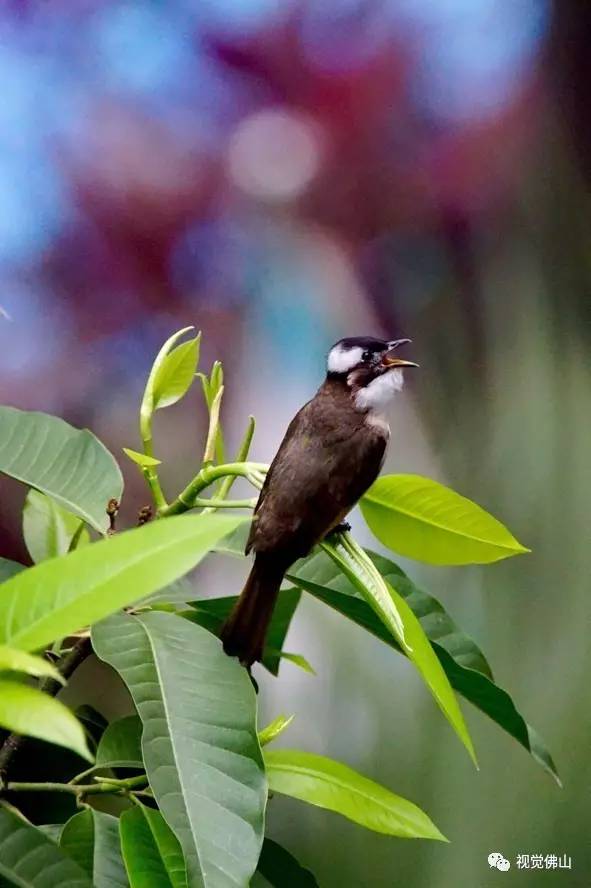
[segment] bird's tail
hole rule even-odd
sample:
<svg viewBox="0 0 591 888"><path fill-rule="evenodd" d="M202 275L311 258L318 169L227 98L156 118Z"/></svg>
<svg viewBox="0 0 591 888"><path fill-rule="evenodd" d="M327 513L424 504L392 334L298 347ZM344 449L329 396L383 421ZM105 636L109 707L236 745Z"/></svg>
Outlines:
<svg viewBox="0 0 591 888"><path fill-rule="evenodd" d="M276 557L258 554L244 588L237 602L222 628L220 636L227 654L238 657L241 663L248 667L262 658L266 635L286 568L284 565L278 563Z"/></svg>

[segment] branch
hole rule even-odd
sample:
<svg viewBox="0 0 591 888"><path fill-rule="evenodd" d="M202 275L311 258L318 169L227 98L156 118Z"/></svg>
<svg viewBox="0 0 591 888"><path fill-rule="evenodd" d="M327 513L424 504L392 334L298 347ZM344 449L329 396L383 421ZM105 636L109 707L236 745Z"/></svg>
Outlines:
<svg viewBox="0 0 591 888"><path fill-rule="evenodd" d="M250 462L237 462L215 466L204 466L187 486L171 504L158 510L158 517L164 517L185 512L193 508L200 492L221 478L228 476L240 476L245 477L256 487L262 486L264 475L269 467L265 464Z"/></svg>
<svg viewBox="0 0 591 888"><path fill-rule="evenodd" d="M234 462L245 462L248 458L249 453L255 429L255 418L251 415L248 420L246 431L235 458ZM221 483L216 499L221 500L226 499L234 483L236 476L227 475ZM208 513L215 511L219 506L211 504L204 511Z"/></svg>
<svg viewBox="0 0 591 888"><path fill-rule="evenodd" d="M94 784L79 784L47 782L9 782L4 785L4 790L12 792L34 792L45 791L66 793L80 797L88 795L105 794L127 794L136 788L144 790L148 783L148 779L144 774L123 780L109 780L105 778L98 778Z"/></svg>

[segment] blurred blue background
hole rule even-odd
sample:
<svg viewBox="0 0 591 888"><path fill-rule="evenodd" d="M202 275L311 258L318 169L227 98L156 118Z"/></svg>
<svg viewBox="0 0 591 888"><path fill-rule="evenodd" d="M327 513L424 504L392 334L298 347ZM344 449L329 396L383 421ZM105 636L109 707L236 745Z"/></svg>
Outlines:
<svg viewBox="0 0 591 888"><path fill-rule="evenodd" d="M589 629L591 380L589 346L591 128L588 116L590 9L573 0L306 0L183 0L127 2L6 0L0 11L0 381L2 403L58 413L77 425L89 425L116 452L138 445L136 408L151 359L164 337L190 323L203 330L202 368L221 358L228 375L224 419L230 443L237 443L249 412L258 416L254 458L271 458L290 417L321 381L327 347L342 335L410 336L421 368L395 406L388 470L427 473L483 504L510 526L534 554L492 567L453 570L404 565L484 647L498 678L550 744L566 787L561 792L519 748L476 712L467 712L482 767L477 774L408 664L313 601L305 601L294 623L288 648L303 652L319 673L315 679L285 663L279 681L261 680L265 714L296 713L286 742L343 759L426 809L452 844L395 841L366 832L332 815L277 798L270 804L269 830L317 873L321 886L451 888L494 885L590 885ZM205 419L196 390L185 403L158 416L158 450L167 487L174 491L197 462ZM7 483L0 506L2 556L25 558L18 525L23 493ZM200 573L198 594L236 592L242 577L240 566L221 562ZM571 854L571 872L516 871L519 853ZM129 521L147 497L131 464L123 513ZM490 851L502 851L514 864L502 877L485 862ZM364 542L372 542L356 518L353 525Z"/></svg>

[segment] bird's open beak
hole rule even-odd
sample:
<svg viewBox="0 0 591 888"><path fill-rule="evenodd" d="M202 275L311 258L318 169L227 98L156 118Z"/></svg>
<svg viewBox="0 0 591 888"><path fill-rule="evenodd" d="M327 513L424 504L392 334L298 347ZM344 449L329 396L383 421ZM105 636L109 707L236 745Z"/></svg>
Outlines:
<svg viewBox="0 0 591 888"><path fill-rule="evenodd" d="M389 350L382 356L381 361L383 366L389 369L397 367L418 367L419 365L414 362L406 360L397 356L396 351L400 346L411 342L411 339L401 339L388 342Z"/></svg>

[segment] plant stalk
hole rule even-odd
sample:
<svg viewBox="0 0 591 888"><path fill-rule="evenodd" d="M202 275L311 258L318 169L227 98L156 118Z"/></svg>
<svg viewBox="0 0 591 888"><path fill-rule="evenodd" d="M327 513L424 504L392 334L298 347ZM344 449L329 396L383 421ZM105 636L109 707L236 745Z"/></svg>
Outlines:
<svg viewBox="0 0 591 888"><path fill-rule="evenodd" d="M185 512L193 508L197 497L203 490L225 476L246 477L253 483L253 479L258 482L257 475L261 475L269 469L266 464L247 462L236 462L216 466L210 465L204 466L172 503L158 510L158 517L165 517Z"/></svg>

